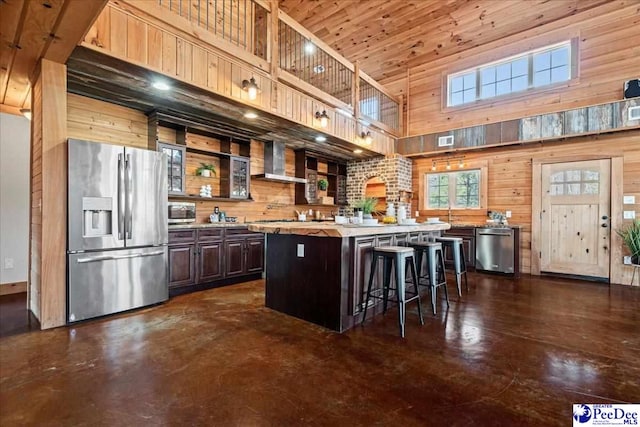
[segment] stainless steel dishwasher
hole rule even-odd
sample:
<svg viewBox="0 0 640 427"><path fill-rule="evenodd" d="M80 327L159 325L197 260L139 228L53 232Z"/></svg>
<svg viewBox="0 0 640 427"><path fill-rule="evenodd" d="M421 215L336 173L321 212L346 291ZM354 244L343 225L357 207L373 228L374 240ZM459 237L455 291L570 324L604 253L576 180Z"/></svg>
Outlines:
<svg viewBox="0 0 640 427"><path fill-rule="evenodd" d="M514 269L515 261L515 248L514 229L506 227L479 227L475 229L476 256L475 265L476 270L482 270L494 272L509 273L515 273Z"/></svg>

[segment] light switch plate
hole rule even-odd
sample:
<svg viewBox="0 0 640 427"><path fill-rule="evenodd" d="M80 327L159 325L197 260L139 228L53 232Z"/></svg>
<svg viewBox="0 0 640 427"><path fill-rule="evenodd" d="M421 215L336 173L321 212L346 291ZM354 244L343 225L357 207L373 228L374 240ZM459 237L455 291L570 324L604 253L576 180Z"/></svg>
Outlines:
<svg viewBox="0 0 640 427"><path fill-rule="evenodd" d="M505 213L506 218L511 218L512 216L512 211L508 210Z"/></svg>
<svg viewBox="0 0 640 427"><path fill-rule="evenodd" d="M304 244L297 244L297 257L304 257Z"/></svg>
<svg viewBox="0 0 640 427"><path fill-rule="evenodd" d="M627 265L631 265L632 264L631 260L631 256L624 256L623 260L623 264Z"/></svg>
<svg viewBox="0 0 640 427"><path fill-rule="evenodd" d="M636 212L634 211L624 211L623 214L623 218L626 219L635 219L636 217Z"/></svg>
<svg viewBox="0 0 640 427"><path fill-rule="evenodd" d="M623 204L635 204L635 196L623 196Z"/></svg>

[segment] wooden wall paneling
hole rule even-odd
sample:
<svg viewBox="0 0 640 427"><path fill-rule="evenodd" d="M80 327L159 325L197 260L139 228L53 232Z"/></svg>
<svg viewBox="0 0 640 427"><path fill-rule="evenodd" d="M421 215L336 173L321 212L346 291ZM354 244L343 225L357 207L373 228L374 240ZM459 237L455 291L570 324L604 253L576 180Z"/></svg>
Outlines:
<svg viewBox="0 0 640 427"><path fill-rule="evenodd" d="M40 78L42 85L42 231L41 274L41 311L40 322L43 329L64 325L66 321L66 240L67 205L66 200L67 154L66 150L67 128L66 112L67 108L66 75L66 66L44 59L41 61Z"/></svg>
<svg viewBox="0 0 640 427"><path fill-rule="evenodd" d="M167 74L171 76L177 76L177 37L167 32L163 32L162 47L162 71Z"/></svg>
<svg viewBox="0 0 640 427"><path fill-rule="evenodd" d="M147 50L147 63L152 69L161 70L163 69L163 32L159 29L151 25L147 25L147 35L146 37L148 45Z"/></svg>
<svg viewBox="0 0 640 427"><path fill-rule="evenodd" d="M127 16L127 31L125 40L126 42L126 48L127 58L140 63L148 63L147 50L148 46L147 31L147 24L142 21L131 16Z"/></svg>
<svg viewBox="0 0 640 427"><path fill-rule="evenodd" d="M176 75L180 78L186 81L192 81L192 44L178 37L177 39L176 46L177 53L176 60L177 67L176 71Z"/></svg>
<svg viewBox="0 0 640 427"><path fill-rule="evenodd" d="M218 92L218 69L219 71L218 62L218 56L210 52L207 52L207 87L216 92Z"/></svg>
<svg viewBox="0 0 640 427"><path fill-rule="evenodd" d="M127 58L127 45L128 35L127 31L128 27L128 18L125 13L112 7L110 15L110 51L122 58Z"/></svg>
<svg viewBox="0 0 640 427"><path fill-rule="evenodd" d="M78 95L67 94L67 129L68 137L78 139L142 148L147 148L148 144L147 125L147 118L142 112L102 101L96 100Z"/></svg>

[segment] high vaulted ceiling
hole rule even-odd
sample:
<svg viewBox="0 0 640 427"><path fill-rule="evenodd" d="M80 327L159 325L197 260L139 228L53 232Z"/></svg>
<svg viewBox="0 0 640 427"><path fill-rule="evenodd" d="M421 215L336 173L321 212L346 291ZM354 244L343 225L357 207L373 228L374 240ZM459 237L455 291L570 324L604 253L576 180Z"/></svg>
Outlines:
<svg viewBox="0 0 640 427"><path fill-rule="evenodd" d="M407 68L429 62L439 58L459 53L476 46L488 43L611 2L611 0L383 0L279 0L280 8L294 19L352 62L359 61L361 69L378 81L390 81L406 75Z"/></svg>

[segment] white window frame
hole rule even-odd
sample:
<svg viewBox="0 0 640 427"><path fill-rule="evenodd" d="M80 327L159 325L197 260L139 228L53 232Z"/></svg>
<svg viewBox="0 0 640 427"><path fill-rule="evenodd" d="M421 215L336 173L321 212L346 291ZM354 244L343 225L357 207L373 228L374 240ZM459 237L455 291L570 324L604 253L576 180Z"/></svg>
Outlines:
<svg viewBox="0 0 640 427"><path fill-rule="evenodd" d="M420 208L422 210L436 211L459 210L487 210L488 172L488 163L484 161L480 162L475 162L467 167L454 170L448 170L430 171L425 173L421 182L423 199ZM451 201L455 199L455 185L450 178L449 182L449 206L443 207L429 207L429 185L428 180L430 175L447 173L454 174L458 172L468 172L478 170L480 173L478 186L479 190L479 206L470 208L451 205Z"/></svg>
<svg viewBox="0 0 640 427"><path fill-rule="evenodd" d="M574 38L519 54L495 61L483 64L447 75L445 80L446 88L445 108L462 108L471 106L475 104L496 99L515 97L520 96L525 93L536 92L546 90L561 85L565 85L569 82L577 78L577 65L578 61L577 54L578 50L577 45L577 39ZM494 67L514 63L523 59L527 59L527 83L526 88L508 92L503 94L487 96L482 97L482 91L483 83L481 75L483 70ZM565 48L568 50L568 79L541 85L534 85L534 72L533 57L558 49ZM452 83L453 79L471 74L475 81L475 96L473 100L467 102L463 101L454 105L452 100L453 90ZM517 76L511 75L510 79L502 81L509 81L511 85ZM553 63L548 70L554 69Z"/></svg>

